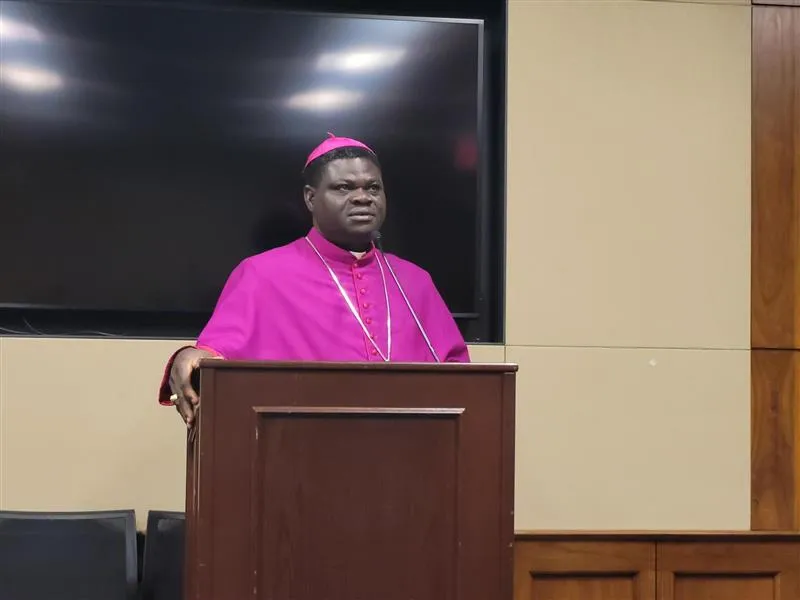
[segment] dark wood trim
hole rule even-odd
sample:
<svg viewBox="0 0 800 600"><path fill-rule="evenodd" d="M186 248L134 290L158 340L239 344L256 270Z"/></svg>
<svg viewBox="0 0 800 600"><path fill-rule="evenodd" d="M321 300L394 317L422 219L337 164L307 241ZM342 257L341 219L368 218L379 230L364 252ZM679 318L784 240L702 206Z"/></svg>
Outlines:
<svg viewBox="0 0 800 600"><path fill-rule="evenodd" d="M663 531L659 530L647 531L626 530L612 531L529 530L531 531L516 531L514 540L519 543L534 542L628 542L636 543L645 542L681 542L704 543L747 542L759 543L776 541L800 543L800 531L771 531L767 532L746 530L720 531Z"/></svg>
<svg viewBox="0 0 800 600"><path fill-rule="evenodd" d="M243 361L207 358L200 361L200 367L207 372L218 370L285 371L285 370L318 372L327 371L412 372L426 372L439 373L443 371L462 373L516 373L519 365L502 363L403 363L365 362L361 363L327 362Z"/></svg>
<svg viewBox="0 0 800 600"><path fill-rule="evenodd" d="M755 6L787 6L791 7L796 6L800 6L800 0L752 0L752 4Z"/></svg>
<svg viewBox="0 0 800 600"><path fill-rule="evenodd" d="M500 531L506 532L502 539L505 550L501 557L501 567L515 564L514 527L515 464L516 406L516 373L506 373L502 378L502 386L501 439L504 440L503 446L504 450L500 466L500 485L501 505L510 508L500 515ZM511 599L514 592L514 578L512 572L512 577L505 578L502 597Z"/></svg>

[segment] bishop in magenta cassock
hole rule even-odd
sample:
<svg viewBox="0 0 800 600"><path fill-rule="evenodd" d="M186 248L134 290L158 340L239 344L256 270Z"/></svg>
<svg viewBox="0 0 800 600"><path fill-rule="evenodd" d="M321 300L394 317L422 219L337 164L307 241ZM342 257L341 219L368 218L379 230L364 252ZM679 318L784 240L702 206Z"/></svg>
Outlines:
<svg viewBox="0 0 800 600"><path fill-rule="evenodd" d="M321 361L470 362L467 347L448 309L427 272L415 264L379 250L373 241L386 215L386 201L380 165L376 154L362 142L332 135L311 153L304 168L304 199L313 219L313 226L307 235L289 244L245 259L230 274L210 319L193 346L181 349L169 361L158 399L162 405L175 405L189 426L200 399L190 383L192 371L204 357L240 360Z"/></svg>

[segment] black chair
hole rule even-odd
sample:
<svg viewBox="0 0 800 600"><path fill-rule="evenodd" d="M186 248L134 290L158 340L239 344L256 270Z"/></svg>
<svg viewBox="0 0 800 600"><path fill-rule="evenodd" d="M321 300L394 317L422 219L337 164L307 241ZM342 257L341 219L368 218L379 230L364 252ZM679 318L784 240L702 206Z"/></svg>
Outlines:
<svg viewBox="0 0 800 600"><path fill-rule="evenodd" d="M184 545L185 537L185 516L183 512L160 511L150 511L148 515L144 553L144 561L142 571L141 600L183 600Z"/></svg>
<svg viewBox="0 0 800 600"><path fill-rule="evenodd" d="M133 510L69 512L34 512L0 511L0 599L20 600L135 600L137 591L137 570L135 514Z"/></svg>

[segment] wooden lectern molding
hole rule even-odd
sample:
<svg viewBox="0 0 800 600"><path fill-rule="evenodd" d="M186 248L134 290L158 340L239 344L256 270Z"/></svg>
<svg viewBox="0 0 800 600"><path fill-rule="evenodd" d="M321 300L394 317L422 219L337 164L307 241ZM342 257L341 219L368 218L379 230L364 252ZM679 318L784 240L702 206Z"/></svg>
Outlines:
<svg viewBox="0 0 800 600"><path fill-rule="evenodd" d="M310 415L357 415L374 416L385 415L400 416L404 415L417 416L455 416L463 414L465 408L444 408L378 407L366 407L362 408L342 406L329 407L289 406L277 406L273 407L252 407L255 414L287 414Z"/></svg>
<svg viewBox="0 0 800 600"><path fill-rule="evenodd" d="M283 370L287 368L298 371L342 371L352 371L357 370L370 371L417 372L435 372L516 373L518 369L518 365L511 363L462 363L448 362L444 363L382 362L352 362L304 361L300 362L282 361L242 361L205 358L200 361L199 367L208 371L232 369L241 370Z"/></svg>

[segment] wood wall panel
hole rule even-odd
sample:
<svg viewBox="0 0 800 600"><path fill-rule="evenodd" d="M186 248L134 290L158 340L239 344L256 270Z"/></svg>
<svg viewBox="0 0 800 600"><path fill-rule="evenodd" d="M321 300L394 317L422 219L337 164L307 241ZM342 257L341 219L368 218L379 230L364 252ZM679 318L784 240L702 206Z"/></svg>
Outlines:
<svg viewBox="0 0 800 600"><path fill-rule="evenodd" d="M754 6L752 10L752 163L751 378L751 528L755 530L800 529L800 487L797 474L800 469L800 440L798 375L800 348L800 7Z"/></svg>
<svg viewBox="0 0 800 600"><path fill-rule="evenodd" d="M753 348L800 348L800 226L800 72L800 13L796 8L753 7L752 60L752 168L753 172L752 215L751 344Z"/></svg>
<svg viewBox="0 0 800 600"><path fill-rule="evenodd" d="M754 350L751 355L752 412L751 417L751 528L755 530L795 530L799 528L800 498L800 487L798 483L798 457L800 449L800 423L798 419L798 403L800 399L800 381L797 376L800 365L800 353L794 351L766 350Z"/></svg>
<svg viewBox="0 0 800 600"><path fill-rule="evenodd" d="M729 600L795 600L800 598L800 534L789 532L763 533L744 531L739 532L690 533L672 532L534 532L517 534L515 548L515 600Z"/></svg>

